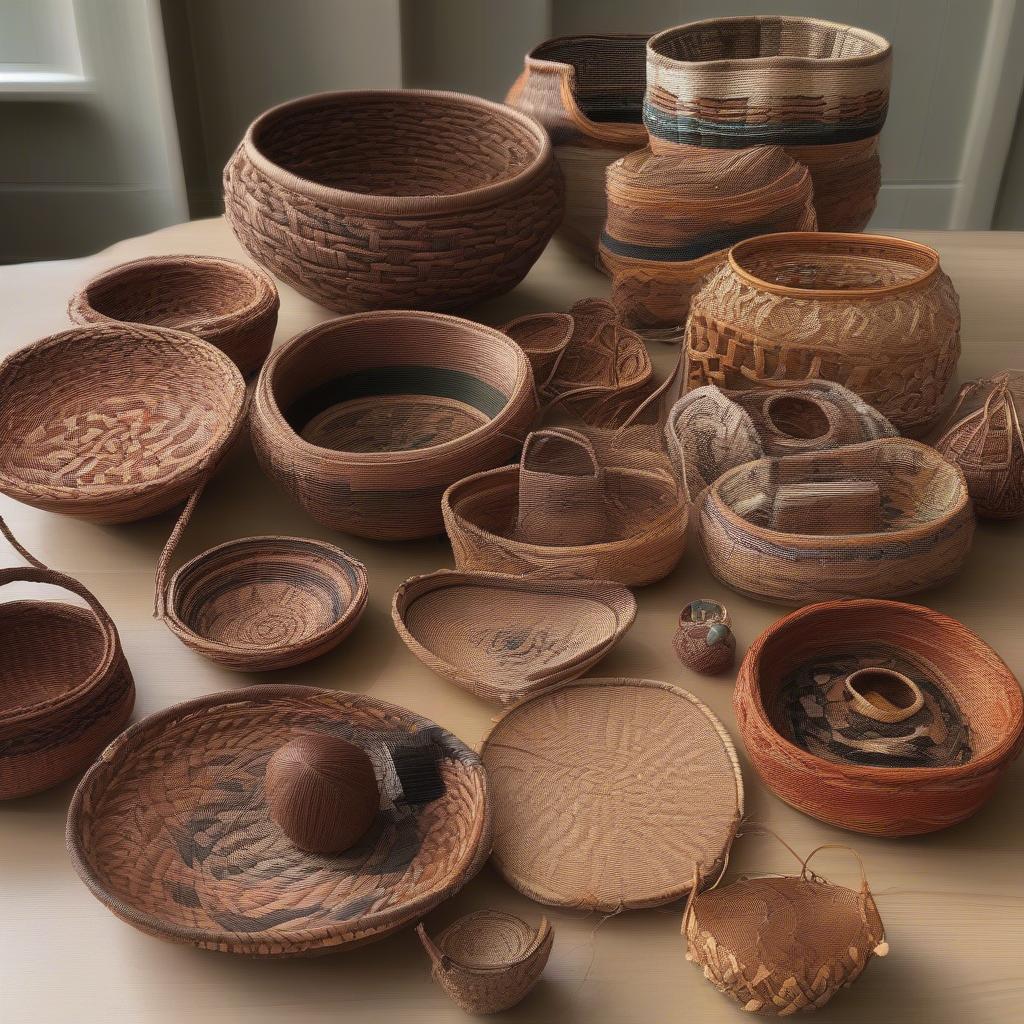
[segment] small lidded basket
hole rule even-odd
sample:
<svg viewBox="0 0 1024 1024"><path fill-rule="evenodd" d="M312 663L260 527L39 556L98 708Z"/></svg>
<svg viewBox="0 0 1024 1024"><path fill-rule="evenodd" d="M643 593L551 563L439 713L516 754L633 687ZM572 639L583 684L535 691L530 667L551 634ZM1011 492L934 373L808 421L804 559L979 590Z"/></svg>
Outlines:
<svg viewBox="0 0 1024 1024"><path fill-rule="evenodd" d="M725 606L709 599L700 599L689 602L682 610L672 645L681 662L696 671L705 674L712 675L724 672L733 665L735 659L736 641L731 628L730 616Z"/></svg>

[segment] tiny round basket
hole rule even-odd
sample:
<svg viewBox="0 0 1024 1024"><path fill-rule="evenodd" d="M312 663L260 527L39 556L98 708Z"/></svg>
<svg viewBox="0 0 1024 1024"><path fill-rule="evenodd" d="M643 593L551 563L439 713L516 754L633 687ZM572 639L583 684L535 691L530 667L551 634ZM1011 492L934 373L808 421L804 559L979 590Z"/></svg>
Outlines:
<svg viewBox="0 0 1024 1024"><path fill-rule="evenodd" d="M733 702L740 733L751 760L767 786L786 802L816 818L847 829L884 836L915 835L946 828L970 817L991 797L1004 771L1021 750L1024 710L1020 686L1009 668L987 644L956 620L929 609L893 601L857 600L819 603L796 611L772 625L751 645L739 672ZM802 731L796 729L818 690L825 689L815 703L834 699L830 688L839 683L835 696L841 698L842 678L865 666L885 666L917 681L928 698L916 715L886 730L884 721L876 714L859 744L846 737L841 748L800 738L823 732L828 740L829 719ZM958 737L955 755L921 761L922 739L934 736L936 754ZM890 732L898 739L883 743Z"/></svg>
<svg viewBox="0 0 1024 1024"><path fill-rule="evenodd" d="M122 523L150 517L185 501L239 433L243 421L245 380L226 354L197 337L176 330L120 324L99 324L68 330L33 343L0 362L0 491L31 506L103 523Z"/></svg>
<svg viewBox="0 0 1024 1024"><path fill-rule="evenodd" d="M265 273L224 258L194 255L170 255L144 258L115 266L93 278L69 302L68 313L75 323L133 323L176 329L199 336L227 354L245 376L258 370L270 352L277 323L279 299L275 285Z"/></svg>
<svg viewBox="0 0 1024 1024"><path fill-rule="evenodd" d="M732 631L730 615L724 605L709 599L696 599L682 608L673 641L673 648L681 663L702 674L716 675L732 667L735 659L736 640Z"/></svg>
<svg viewBox="0 0 1024 1024"><path fill-rule="evenodd" d="M442 533L441 496L447 486L465 476L501 464L517 454L538 410L531 366L522 349L506 335L494 329L447 315L408 311L360 313L328 321L300 334L270 356L257 382L251 418L254 449L265 472L323 526L365 537L392 540L424 538Z"/></svg>
<svg viewBox="0 0 1024 1024"><path fill-rule="evenodd" d="M54 585L81 597L89 607L45 600L19 600L0 603L0 772L0 801L41 792L80 773L127 722L134 704L135 686L113 622L93 594L77 581L45 566L17 542L6 523L0 518L0 532L32 567L0 569L0 587L19 582Z"/></svg>
<svg viewBox="0 0 1024 1024"><path fill-rule="evenodd" d="M225 214L239 241L259 263L300 292L337 313L389 308L456 309L509 290L524 277L562 220L564 187L546 131L532 118L503 105L459 93L403 90L324 93L293 100L264 112L251 126L224 171Z"/></svg>
<svg viewBox="0 0 1024 1024"><path fill-rule="evenodd" d="M711 383L732 391L787 381L799 385L818 377L839 382L862 397L905 434L924 435L939 416L960 354L960 320L958 295L940 266L937 252L922 244L884 236L783 232L746 239L733 247L725 264L707 279L693 299L685 339L689 367L688 389Z"/></svg>
<svg viewBox="0 0 1024 1024"><path fill-rule="evenodd" d="M269 685L213 694L163 710L130 728L111 744L78 786L68 813L67 842L75 869L94 895L121 919L152 936L213 951L263 958L310 956L341 950L379 939L415 922L458 890L480 870L490 851L491 824L486 775L476 754L439 726L402 708L359 695L301 686ZM361 749L371 761L379 789L379 809L367 832L354 845L337 854L306 852L286 834L268 797L268 764L290 743L327 737Z"/></svg>
<svg viewBox="0 0 1024 1024"><path fill-rule="evenodd" d="M490 1014L507 1010L521 1002L537 983L547 963L554 940L554 932L545 917L536 931L515 915L497 911L483 910L464 916L445 929L435 940L431 939L422 923L417 926L417 933L433 964L432 977L459 1008L470 1014Z"/></svg>

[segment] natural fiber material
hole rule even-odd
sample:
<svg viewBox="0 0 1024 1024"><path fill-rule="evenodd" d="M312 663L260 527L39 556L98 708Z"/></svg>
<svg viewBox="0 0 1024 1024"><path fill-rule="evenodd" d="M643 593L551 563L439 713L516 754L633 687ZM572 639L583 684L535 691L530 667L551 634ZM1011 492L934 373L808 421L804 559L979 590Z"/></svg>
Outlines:
<svg viewBox="0 0 1024 1024"><path fill-rule="evenodd" d="M224 353L194 336L170 329L127 325L99 324L60 332L17 351L0 363L0 491L29 505L102 523L126 522L151 517L185 500L235 438L242 425L245 384L241 374Z"/></svg>
<svg viewBox="0 0 1024 1024"><path fill-rule="evenodd" d="M503 325L500 330L514 340L525 352L530 362L538 386L546 384L557 364L558 359L572 338L575 330L575 320L569 313L552 312L525 315Z"/></svg>
<svg viewBox="0 0 1024 1024"><path fill-rule="evenodd" d="M462 917L442 932L434 942L420 923L417 933L433 964L433 978L460 1009L472 1014L497 1013L517 1005L535 986L547 963L555 935L546 918L542 918L539 928L535 930L514 915L496 911L479 911Z"/></svg>
<svg viewBox="0 0 1024 1024"><path fill-rule="evenodd" d="M683 157L672 153L654 154L647 148L636 151L609 165L606 178L608 213L600 244L600 260L613 280L613 303L626 324L637 329L678 328L685 324L691 297L708 273L724 262L729 247L740 239L773 231L814 230L817 225L808 170L788 157L781 148L772 146L733 151L699 149Z"/></svg>
<svg viewBox="0 0 1024 1024"><path fill-rule="evenodd" d="M642 106L645 84L646 35L581 35L551 39L539 45L525 57L525 68L507 94L506 103L536 118L550 135L554 154L566 180L566 211L560 234L573 244L593 254L605 221L604 173L608 163L647 142L647 133L642 123Z"/></svg>
<svg viewBox="0 0 1024 1024"><path fill-rule="evenodd" d="M482 867L490 848L490 815L485 774L476 755L447 731L404 709L362 696L307 687L278 685L213 694L157 713L122 734L81 782L69 810L67 840L75 868L96 897L121 918L150 935L207 949L258 957L313 956L377 939L415 921L461 888ZM309 735L337 736L364 749L373 761L381 793L381 811L366 837L344 855L308 854L294 845L270 816L264 793L264 773L270 757L287 741ZM426 760L442 781L440 796L425 802L409 797L404 764Z"/></svg>
<svg viewBox="0 0 1024 1024"><path fill-rule="evenodd" d="M53 585L83 598L89 608L48 600L19 600L0 603L0 778L0 801L25 796L50 788L81 772L112 737L121 730L131 713L135 697L134 680L124 656L115 625L93 594L77 581L45 566L20 545L1 518L0 532L32 567L0 569L0 587L19 582Z"/></svg>
<svg viewBox="0 0 1024 1024"><path fill-rule="evenodd" d="M472 322L440 314L398 311L355 314L322 323L300 334L272 354L258 380L251 419L254 448L264 471L317 521L329 528L371 538L395 540L428 537L442 533L440 498L446 487L463 477L505 462L517 453L537 413L537 402L529 360L506 334Z"/></svg>
<svg viewBox="0 0 1024 1024"><path fill-rule="evenodd" d="M962 473L925 444L901 438L887 438L835 450L750 462L728 471L705 491L699 503L698 531L709 569L724 583L749 596L785 604L800 604L840 597L900 596L939 585L957 574L968 553L974 533L974 518ZM825 533L784 532L770 525L779 488L810 481L820 486L835 481L872 481L879 485L881 528L865 534L859 520L848 531L835 507L823 518Z"/></svg>
<svg viewBox="0 0 1024 1024"><path fill-rule="evenodd" d="M693 299L686 337L690 388L712 383L733 391L784 381L801 383L818 378L838 381L862 397L904 433L923 434L938 416L960 353L958 298L952 284L940 268L938 254L926 245L882 236L814 233L779 233L746 240L732 248L727 263L710 277Z"/></svg>
<svg viewBox="0 0 1024 1024"><path fill-rule="evenodd" d="M739 766L728 733L712 712L688 692L658 681L616 678L575 680L530 696L504 714L484 742L480 753L492 788L495 827L493 863L510 884L529 897L546 904L612 912L666 904L687 894L695 877L713 877L722 869L742 814L743 792Z"/></svg>
<svg viewBox="0 0 1024 1024"><path fill-rule="evenodd" d="M981 517L1003 519L1024 516L1024 434L1020 423L1024 412L1024 371L1009 370L990 379L971 381L962 387L934 447L963 470L976 512Z"/></svg>
<svg viewBox="0 0 1024 1024"><path fill-rule="evenodd" d="M892 601L858 600L817 604L793 613L768 628L749 649L739 673L733 701L738 725L749 755L767 785L784 800L812 816L844 828L880 835L914 835L948 827L971 816L988 800L1009 763L1021 750L1024 708L1019 684L1007 666L982 640L957 621L932 610ZM787 688L802 665L862 665L868 659L936 685L968 723L971 757L963 763L923 766L855 764L844 758L819 756L792 740Z"/></svg>
<svg viewBox="0 0 1024 1024"><path fill-rule="evenodd" d="M694 147L735 149L769 144L786 146L793 158L807 165L812 175L819 227L827 231L860 231L872 214L880 182L876 140L887 115L892 58L891 45L881 36L853 27L806 17L753 16L709 19L666 30L650 38L647 49L647 87L643 116L654 147L690 151Z"/></svg>
<svg viewBox="0 0 1024 1024"><path fill-rule="evenodd" d="M563 212L563 185L546 132L533 119L504 106L458 93L405 90L326 93L297 99L268 110L253 123L224 171L225 214L240 242L258 262L305 295L339 313L384 308L456 309L509 290L524 277L560 222Z"/></svg>
<svg viewBox="0 0 1024 1024"><path fill-rule="evenodd" d="M889 950L884 928L861 863L861 883L858 891L834 884L809 869L810 859L822 849L847 849L830 844L816 849L803 861L800 875L743 878L694 896L684 914L682 931L687 944L687 959L696 963L715 987L741 1004L746 1011L781 1016L823 1007L841 989L856 981L874 955L885 956Z"/></svg>
<svg viewBox="0 0 1024 1024"><path fill-rule="evenodd" d="M543 579L487 573L466 573L443 570L406 580L393 595L392 619L402 641L428 668L484 699L509 704L533 691L581 675L610 652L634 622L637 601L625 586L600 581Z"/></svg>
<svg viewBox="0 0 1024 1024"><path fill-rule="evenodd" d="M708 599L698 599L687 604L681 612L677 629L673 639L673 647L681 662L695 671L710 675L718 674L732 667L735 659L736 641L731 628L730 616L725 606Z"/></svg>
<svg viewBox="0 0 1024 1024"><path fill-rule="evenodd" d="M245 375L257 371L269 353L277 324L279 301L276 287L265 273L230 260L211 256L175 255L149 257L118 265L98 275L70 300L68 314L75 323L135 323L176 329L196 335L225 352Z"/></svg>

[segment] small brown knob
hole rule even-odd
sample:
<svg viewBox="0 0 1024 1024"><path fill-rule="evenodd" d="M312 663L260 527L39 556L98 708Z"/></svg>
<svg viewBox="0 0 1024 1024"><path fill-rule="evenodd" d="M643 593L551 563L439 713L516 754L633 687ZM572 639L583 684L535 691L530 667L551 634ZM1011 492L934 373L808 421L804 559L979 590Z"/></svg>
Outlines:
<svg viewBox="0 0 1024 1024"><path fill-rule="evenodd" d="M373 765L364 750L340 738L322 734L309 734L290 740L274 753L267 764L265 780L265 793L271 816L294 843L303 850L318 853L339 853L356 844L370 828L379 810L380 796Z"/></svg>

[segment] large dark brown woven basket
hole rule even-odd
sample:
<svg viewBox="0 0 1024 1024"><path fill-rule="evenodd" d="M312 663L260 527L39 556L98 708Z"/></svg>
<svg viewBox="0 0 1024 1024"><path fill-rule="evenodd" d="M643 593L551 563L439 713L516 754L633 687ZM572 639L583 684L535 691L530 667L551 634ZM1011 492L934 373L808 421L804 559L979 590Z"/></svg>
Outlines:
<svg viewBox="0 0 1024 1024"><path fill-rule="evenodd" d="M456 309L510 289L523 278L559 224L563 211L563 185L546 132L532 118L502 105L458 93L404 90L326 93L294 100L266 111L252 124L224 172L226 216L239 239L257 261L305 295L338 312L386 308Z"/></svg>

